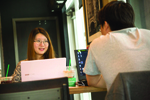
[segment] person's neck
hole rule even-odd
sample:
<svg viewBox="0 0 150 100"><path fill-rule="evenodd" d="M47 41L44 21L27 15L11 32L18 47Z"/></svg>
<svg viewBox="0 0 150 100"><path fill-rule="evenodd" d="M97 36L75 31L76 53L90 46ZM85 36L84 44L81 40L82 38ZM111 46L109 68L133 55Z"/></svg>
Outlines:
<svg viewBox="0 0 150 100"><path fill-rule="evenodd" d="M39 60L44 58L43 55L37 55L36 59L37 57L37 60Z"/></svg>

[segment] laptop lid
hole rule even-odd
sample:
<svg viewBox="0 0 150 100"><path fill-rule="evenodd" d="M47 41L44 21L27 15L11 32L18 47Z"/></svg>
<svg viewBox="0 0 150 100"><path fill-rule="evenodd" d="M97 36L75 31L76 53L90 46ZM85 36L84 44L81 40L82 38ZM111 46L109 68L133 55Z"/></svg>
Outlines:
<svg viewBox="0 0 150 100"><path fill-rule="evenodd" d="M47 79L51 79L55 78L64 77L63 71L66 70L66 58L55 58L53 59L48 59L38 60L26 61L22 61L21 64L21 80L22 82L29 81L42 80Z"/></svg>
<svg viewBox="0 0 150 100"><path fill-rule="evenodd" d="M86 76L84 72L83 71L83 70L85 63L88 52L88 49L77 49L79 50L74 50L76 63L78 76L79 77L79 81L86 80Z"/></svg>

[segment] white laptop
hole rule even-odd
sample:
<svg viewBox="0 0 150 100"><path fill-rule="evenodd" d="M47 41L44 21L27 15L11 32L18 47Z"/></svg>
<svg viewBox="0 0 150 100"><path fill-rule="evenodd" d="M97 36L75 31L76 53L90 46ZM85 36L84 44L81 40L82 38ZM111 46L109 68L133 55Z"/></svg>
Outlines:
<svg viewBox="0 0 150 100"><path fill-rule="evenodd" d="M55 78L64 77L63 71L66 70L66 58L55 58L53 59L49 59L39 60L23 61L21 63L21 80L22 82L31 81L39 80L50 79Z"/></svg>

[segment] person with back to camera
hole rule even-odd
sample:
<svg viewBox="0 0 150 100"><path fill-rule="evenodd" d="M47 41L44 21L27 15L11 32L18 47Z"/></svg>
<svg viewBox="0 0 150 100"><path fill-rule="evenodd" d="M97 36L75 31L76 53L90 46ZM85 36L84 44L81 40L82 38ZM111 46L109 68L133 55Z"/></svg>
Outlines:
<svg viewBox="0 0 150 100"><path fill-rule="evenodd" d="M120 72L124 72L141 71L150 70L150 30L142 29L138 29L138 28L134 26L134 12L132 6L128 3L126 3L122 1L112 1L105 6L99 11L98 16L99 22L101 26L101 28L102 36L99 37L92 41L92 42L89 47L88 55L86 61L85 68L84 66L84 71L86 74L87 82L89 86L91 86L103 88L107 88L107 92L109 89L118 73Z"/></svg>
<svg viewBox="0 0 150 100"><path fill-rule="evenodd" d="M30 33L28 40L27 58L28 59L22 61L37 60L44 59L55 58L55 54L51 40L49 35L47 31L44 29L40 27L36 27L38 28L33 29ZM20 82L21 80L21 60L17 65L12 76L13 76L12 81L13 82Z"/></svg>

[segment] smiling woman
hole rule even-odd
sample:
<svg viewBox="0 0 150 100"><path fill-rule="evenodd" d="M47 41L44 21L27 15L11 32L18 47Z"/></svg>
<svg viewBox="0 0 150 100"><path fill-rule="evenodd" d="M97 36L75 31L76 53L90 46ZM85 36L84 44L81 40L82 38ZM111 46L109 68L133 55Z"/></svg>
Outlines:
<svg viewBox="0 0 150 100"><path fill-rule="evenodd" d="M36 28L32 30L29 36L28 43L28 49L27 56L28 60L33 60L42 59L53 58L55 57L55 53L53 47L50 37L48 34L48 32L42 28Z"/></svg>
<svg viewBox="0 0 150 100"><path fill-rule="evenodd" d="M47 39L43 34L39 33L38 33L35 38L34 45L34 49L36 54L36 58L39 59L43 58L43 54L47 51L49 44Z"/></svg>
<svg viewBox="0 0 150 100"><path fill-rule="evenodd" d="M50 37L48 33L44 28L38 27L34 29L30 32L30 34L28 40L27 58L26 61L29 60L35 60L42 59L55 58L55 54L52 43ZM17 65L14 72L12 81L15 82L20 82L21 80L21 60Z"/></svg>

